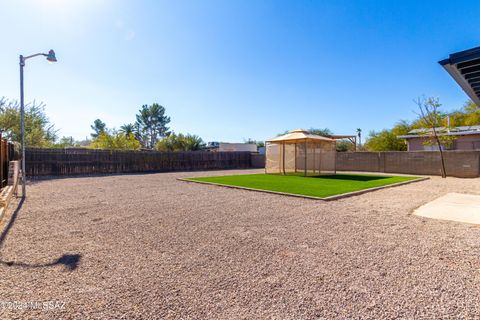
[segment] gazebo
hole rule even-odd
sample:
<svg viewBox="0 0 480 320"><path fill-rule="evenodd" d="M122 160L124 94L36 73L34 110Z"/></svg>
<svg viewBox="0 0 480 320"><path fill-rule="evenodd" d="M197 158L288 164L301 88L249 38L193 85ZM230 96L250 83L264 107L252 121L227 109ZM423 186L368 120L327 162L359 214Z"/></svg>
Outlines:
<svg viewBox="0 0 480 320"><path fill-rule="evenodd" d="M301 129L297 129L291 131L286 134L266 141L266 156L265 173L279 173L283 174L294 173L302 173L306 176L309 175L336 174L336 140L321 136L312 134L305 130Z"/></svg>

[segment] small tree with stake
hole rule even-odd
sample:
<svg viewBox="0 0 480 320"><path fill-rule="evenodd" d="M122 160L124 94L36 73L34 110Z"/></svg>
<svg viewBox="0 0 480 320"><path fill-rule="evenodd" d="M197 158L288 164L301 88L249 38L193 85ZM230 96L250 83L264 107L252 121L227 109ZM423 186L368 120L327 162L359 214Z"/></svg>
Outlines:
<svg viewBox="0 0 480 320"><path fill-rule="evenodd" d="M436 145L438 148L441 160L441 170L442 178L446 178L445 162L443 148L452 144L455 138L454 136L448 135L450 128L443 125L443 116L439 110L441 106L438 98L431 97L427 98L424 97L415 99L414 101L419 110L419 116L423 125L426 129L422 134L427 138L425 144Z"/></svg>
<svg viewBox="0 0 480 320"><path fill-rule="evenodd" d="M359 140L358 146L360 150L362 146L361 136L362 130L361 128L357 128L356 130Z"/></svg>

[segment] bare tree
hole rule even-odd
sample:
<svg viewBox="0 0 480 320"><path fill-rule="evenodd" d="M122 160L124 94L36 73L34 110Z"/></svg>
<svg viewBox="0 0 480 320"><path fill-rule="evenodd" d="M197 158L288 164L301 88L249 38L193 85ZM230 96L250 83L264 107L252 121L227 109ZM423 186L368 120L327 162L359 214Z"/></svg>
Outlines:
<svg viewBox="0 0 480 320"><path fill-rule="evenodd" d="M454 138L455 137L448 135L450 128L443 126L443 116L439 110L441 106L438 98L430 97L426 98L422 97L415 100L414 101L419 110L418 114L422 122L426 129L422 134L427 137L427 143L437 144L441 160L441 170L442 178L446 178L447 174L446 175L445 162L443 148L453 142Z"/></svg>

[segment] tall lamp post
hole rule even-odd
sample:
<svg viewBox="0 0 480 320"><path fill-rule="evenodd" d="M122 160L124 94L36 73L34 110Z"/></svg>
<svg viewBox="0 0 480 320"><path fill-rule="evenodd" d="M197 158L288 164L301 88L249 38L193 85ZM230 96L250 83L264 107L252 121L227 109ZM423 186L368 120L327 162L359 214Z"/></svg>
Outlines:
<svg viewBox="0 0 480 320"><path fill-rule="evenodd" d="M49 50L48 54L44 53L39 53L24 57L23 55L19 55L20 73L20 104L21 138L22 160L21 166L22 172L22 197L26 197L26 182L25 159L25 139L24 106L24 86L23 73L26 60L38 56L45 56L47 60L52 63L57 61L54 50Z"/></svg>

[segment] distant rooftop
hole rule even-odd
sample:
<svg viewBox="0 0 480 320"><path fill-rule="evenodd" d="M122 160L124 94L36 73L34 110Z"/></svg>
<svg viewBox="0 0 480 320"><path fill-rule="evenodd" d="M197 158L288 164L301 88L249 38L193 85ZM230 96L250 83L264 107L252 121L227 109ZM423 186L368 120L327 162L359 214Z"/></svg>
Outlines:
<svg viewBox="0 0 480 320"><path fill-rule="evenodd" d="M463 126L447 128L445 127L439 127L435 128L439 135L467 135L476 134L480 135L480 125L476 125L474 126ZM407 135L399 136L397 138L410 138L417 137L421 135L428 135L433 133L433 129L429 128L420 128L418 129L414 129L409 131Z"/></svg>
<svg viewBox="0 0 480 320"><path fill-rule="evenodd" d="M476 47L471 49L455 53L449 55L449 58L439 61L439 62L454 79L477 106L480 106L480 47Z"/></svg>

